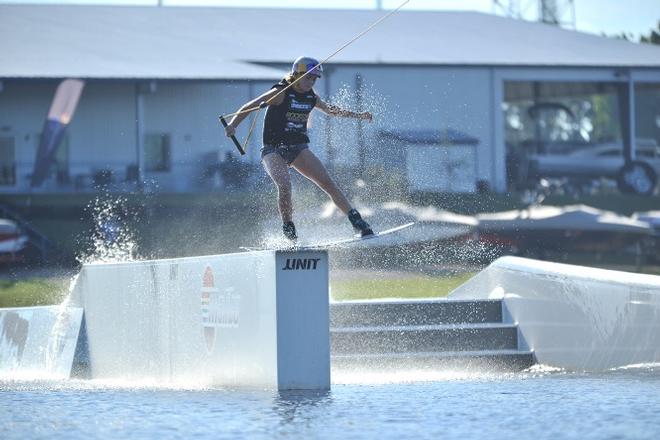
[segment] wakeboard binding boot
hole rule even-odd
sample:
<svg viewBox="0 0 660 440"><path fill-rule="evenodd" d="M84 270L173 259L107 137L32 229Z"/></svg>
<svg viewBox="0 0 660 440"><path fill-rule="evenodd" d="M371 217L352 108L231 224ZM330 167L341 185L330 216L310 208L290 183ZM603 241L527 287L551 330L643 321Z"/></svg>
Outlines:
<svg viewBox="0 0 660 440"><path fill-rule="evenodd" d="M370 226L361 216L359 212L355 209L351 209L348 214L348 218L352 225L355 231L357 237L365 237L371 235L373 235L373 231Z"/></svg>
<svg viewBox="0 0 660 440"><path fill-rule="evenodd" d="M296 229L294 224L292 221L288 221L283 224L283 233L286 238L287 239L293 243L297 242L297 238Z"/></svg>

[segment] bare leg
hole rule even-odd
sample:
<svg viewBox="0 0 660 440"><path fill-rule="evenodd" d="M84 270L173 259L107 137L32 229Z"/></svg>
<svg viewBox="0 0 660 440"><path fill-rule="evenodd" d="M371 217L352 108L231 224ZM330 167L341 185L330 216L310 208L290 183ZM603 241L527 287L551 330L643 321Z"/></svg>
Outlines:
<svg viewBox="0 0 660 440"><path fill-rule="evenodd" d="M287 165L283 158L278 153L272 153L265 156L262 160L264 167L276 186L278 191L278 208L283 224L292 221L293 210L292 203L291 181Z"/></svg>
<svg viewBox="0 0 660 440"><path fill-rule="evenodd" d="M351 205L333 180L320 160L315 156L311 150L306 149L301 151L292 164L292 167L314 183L326 193L331 198L334 203L345 215L351 210Z"/></svg>

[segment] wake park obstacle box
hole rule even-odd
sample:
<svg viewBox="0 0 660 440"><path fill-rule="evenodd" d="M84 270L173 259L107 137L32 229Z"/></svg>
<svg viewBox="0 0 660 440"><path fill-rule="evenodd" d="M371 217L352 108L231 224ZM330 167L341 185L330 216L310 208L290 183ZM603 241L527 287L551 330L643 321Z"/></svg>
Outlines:
<svg viewBox="0 0 660 440"><path fill-rule="evenodd" d="M72 291L72 304L84 310L83 340L88 344L79 350L87 354L89 375L94 378L154 378L160 380L285 389L326 389L330 387L328 259L326 251L266 251L192 258L84 266Z"/></svg>
<svg viewBox="0 0 660 440"><path fill-rule="evenodd" d="M154 380L161 382L187 382L228 386L285 389L328 389L330 385L328 264L327 251L266 251L168 260L84 265L73 287L68 310L83 310L73 369L90 379Z"/></svg>
<svg viewBox="0 0 660 440"><path fill-rule="evenodd" d="M323 251L276 252L266 251L168 260L85 265L75 281L69 300L60 306L0 309L0 380L7 376L44 378L78 376L95 379L112 379L279 389L326 389L330 387L330 337L327 252ZM515 331L517 337L494 338L496 349L509 348L507 340L516 341L517 352L531 353L533 362L574 371L601 371L633 364L660 362L660 277L575 266L504 256L452 292L448 299L406 304L392 301L354 304L333 304L335 324L342 319L345 325L334 329L335 362L345 355L360 359L381 353L422 357L427 355L452 356L477 349L485 332ZM478 318L484 307L499 307L500 324ZM472 324L455 326L464 317ZM429 317L441 322L419 322Z"/></svg>

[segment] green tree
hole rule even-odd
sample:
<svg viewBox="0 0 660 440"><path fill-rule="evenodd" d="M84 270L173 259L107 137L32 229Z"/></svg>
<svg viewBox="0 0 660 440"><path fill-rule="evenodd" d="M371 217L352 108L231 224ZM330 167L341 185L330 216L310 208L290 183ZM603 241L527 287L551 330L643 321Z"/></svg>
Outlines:
<svg viewBox="0 0 660 440"><path fill-rule="evenodd" d="M651 29L648 36L646 36L642 35L640 38L640 42L653 44L660 45L660 21L658 21L657 28L658 29Z"/></svg>

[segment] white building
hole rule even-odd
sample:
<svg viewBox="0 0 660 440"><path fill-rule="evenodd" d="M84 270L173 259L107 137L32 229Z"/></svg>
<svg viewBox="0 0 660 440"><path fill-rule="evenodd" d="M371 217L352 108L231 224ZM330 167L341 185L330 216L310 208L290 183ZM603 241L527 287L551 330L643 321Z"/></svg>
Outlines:
<svg viewBox="0 0 660 440"><path fill-rule="evenodd" d="M0 5L0 191L7 193L90 191L94 179L109 179L118 190L135 191L137 178L155 190L181 192L208 190L219 186L209 172L234 148L218 122L218 115L230 113L280 79L299 54L324 58L385 14L381 11L98 6ZM411 189L439 191L472 191L485 187L503 192L530 170L514 165L537 154L566 153L584 146L617 144L615 155L635 157L637 139L660 144L660 48L599 37L546 25L473 12L408 12L403 9L330 59L316 88L318 94L345 107L370 109L377 116L373 125L315 116L311 126L313 149L329 166L357 168L381 166L407 176ZM29 187L40 134L57 84L68 77L86 80L80 103L59 150L52 178L35 190ZM260 141L259 124L241 161L258 165ZM246 119L238 137L244 139L250 121Z"/></svg>

